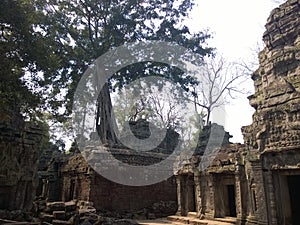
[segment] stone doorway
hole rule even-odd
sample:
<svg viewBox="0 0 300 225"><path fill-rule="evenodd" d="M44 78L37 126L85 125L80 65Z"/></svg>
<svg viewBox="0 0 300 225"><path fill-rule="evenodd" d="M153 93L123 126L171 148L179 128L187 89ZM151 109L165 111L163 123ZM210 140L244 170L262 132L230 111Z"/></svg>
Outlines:
<svg viewBox="0 0 300 225"><path fill-rule="evenodd" d="M225 205L228 205L228 210L227 208L226 213L227 215L225 216L236 217L236 201L235 190L235 186L233 185L227 185L227 192L228 198L226 200L229 202Z"/></svg>
<svg viewBox="0 0 300 225"><path fill-rule="evenodd" d="M74 199L75 187L75 180L72 179L70 182L70 186L68 196L67 201L70 201Z"/></svg>
<svg viewBox="0 0 300 225"><path fill-rule="evenodd" d="M293 175L291 176L287 176L287 180L290 197L291 216L292 224L293 225L299 224L300 218L300 179L300 175Z"/></svg>
<svg viewBox="0 0 300 225"><path fill-rule="evenodd" d="M187 180L186 185L187 185L186 200L187 208L186 206L187 212L196 212L196 207L195 190L195 186L194 177L192 176L187 176Z"/></svg>
<svg viewBox="0 0 300 225"><path fill-rule="evenodd" d="M235 217L237 216L236 209L236 198L235 183L235 179L234 175L221 175L219 174L214 177L214 204L215 210L214 217L217 218L231 217Z"/></svg>
<svg viewBox="0 0 300 225"><path fill-rule="evenodd" d="M278 176L274 176L275 180L274 186L275 188L276 202L278 202L277 208L278 212L278 223L286 225L298 225L300 220L300 191L299 193L300 187L300 171L281 171Z"/></svg>
<svg viewBox="0 0 300 225"><path fill-rule="evenodd" d="M0 210L3 210L8 208L9 206L10 192L9 192L11 187L0 187Z"/></svg>

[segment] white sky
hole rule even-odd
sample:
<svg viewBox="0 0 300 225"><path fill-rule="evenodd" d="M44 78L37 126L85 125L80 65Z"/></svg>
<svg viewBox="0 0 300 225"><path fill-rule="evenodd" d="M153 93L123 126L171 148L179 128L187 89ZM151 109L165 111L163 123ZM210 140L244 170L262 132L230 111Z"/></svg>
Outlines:
<svg viewBox="0 0 300 225"><path fill-rule="evenodd" d="M253 59L253 49L255 49L258 43L262 43L262 35L265 30L264 26L271 11L274 8L278 5L271 0L197 0L197 7L195 7L191 15L191 20L190 22L194 30L202 30L208 28L211 33L213 33L213 38L207 42L209 46L217 48L217 52L222 54L227 60L234 61L241 59L246 60L252 57ZM232 142L243 142L242 134L240 130L242 126L251 124L254 110L249 104L245 95L231 101L231 104L226 106L225 111L225 129L233 135ZM248 86L251 91L253 88L253 83L249 82Z"/></svg>

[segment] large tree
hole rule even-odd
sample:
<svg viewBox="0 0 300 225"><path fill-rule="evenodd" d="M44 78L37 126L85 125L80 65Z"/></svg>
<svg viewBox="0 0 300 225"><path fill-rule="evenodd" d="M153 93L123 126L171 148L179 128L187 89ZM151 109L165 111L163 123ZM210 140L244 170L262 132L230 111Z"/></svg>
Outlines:
<svg viewBox="0 0 300 225"><path fill-rule="evenodd" d="M34 89L36 86L39 79L37 71L37 65L42 66L43 55L47 50L46 45L43 40L44 38L40 33L35 31L35 27L42 21L42 15L37 12L31 2L27 0L14 1L8 0L3 0L0 4L0 75L0 106L1 104L0 112L2 120L13 120L21 114L31 116L35 113L35 110L41 102L41 97ZM29 86L26 77L31 76L31 82Z"/></svg>
<svg viewBox="0 0 300 225"><path fill-rule="evenodd" d="M242 88L242 84L246 82L250 78L250 74L251 70L246 63L242 64L233 62L228 62L223 56L219 55L215 55L212 57L206 57L200 71L197 71L195 76L199 81L192 86L193 91L191 91L191 94L188 100L194 102L195 110L199 116L198 120L203 126L209 124L211 120L211 116L214 110L229 103L229 100L235 98L237 94L246 94L247 92Z"/></svg>
<svg viewBox="0 0 300 225"><path fill-rule="evenodd" d="M66 115L71 111L73 95L77 84L83 73L87 68L95 59L111 49L133 41L159 40L176 43L191 50L192 52L197 53L203 56L211 52L211 48L204 48L203 45L209 35L203 32L195 33L191 33L188 27L184 26L183 22L194 4L192 0L89 0L91 1L83 0L65 1L55 0L40 0L36 2L39 9L47 16L48 20L45 25L40 27L46 36L52 38L56 42L53 51L57 57L56 65L50 65L53 70L45 71L45 84L48 83L52 90L52 95L48 102L50 105L59 102L59 90L64 89L67 91L66 98ZM176 68L156 62L144 62L131 65L115 74L107 83L99 94L98 103L97 121L99 121L98 130L103 143L112 143L116 141L111 122L111 116L112 108L110 96L110 91L112 80L119 88L130 82L143 75L155 75L166 76L176 82L186 85L192 81L191 77L185 77L183 72Z"/></svg>

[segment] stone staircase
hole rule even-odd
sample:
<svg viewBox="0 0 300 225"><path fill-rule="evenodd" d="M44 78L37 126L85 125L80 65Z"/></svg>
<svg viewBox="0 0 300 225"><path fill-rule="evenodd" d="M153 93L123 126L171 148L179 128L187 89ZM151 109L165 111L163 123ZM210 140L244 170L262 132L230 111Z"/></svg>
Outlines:
<svg viewBox="0 0 300 225"><path fill-rule="evenodd" d="M176 216L178 215L169 216L166 218L170 221L175 224L183 224L202 225L231 225L236 224L236 218L229 217L221 218L215 218L212 220L205 219L201 219L201 220L197 218L197 213L195 212L189 212L187 216Z"/></svg>

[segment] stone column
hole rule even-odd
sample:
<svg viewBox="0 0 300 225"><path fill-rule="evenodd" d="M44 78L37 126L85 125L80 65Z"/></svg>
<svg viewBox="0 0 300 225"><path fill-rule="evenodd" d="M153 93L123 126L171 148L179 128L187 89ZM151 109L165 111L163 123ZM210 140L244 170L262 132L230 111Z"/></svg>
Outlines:
<svg viewBox="0 0 300 225"><path fill-rule="evenodd" d="M274 189L272 174L272 171L270 170L266 171L268 172L264 172L265 185L266 191L266 198L267 202L266 202L268 214L268 220L270 225L277 225L277 216L276 203Z"/></svg>
<svg viewBox="0 0 300 225"><path fill-rule="evenodd" d="M206 213L206 217L208 216L208 218L214 218L215 216L215 191L216 191L214 187L214 185L217 183L214 181L214 177L210 174L209 176L208 174L208 183L209 205L207 205L207 207L209 210L209 211L208 215Z"/></svg>
<svg viewBox="0 0 300 225"><path fill-rule="evenodd" d="M194 174L195 191L196 208L197 213L197 217L202 218L203 216L203 209L202 202L201 185L201 181L200 172L196 171Z"/></svg>
<svg viewBox="0 0 300 225"><path fill-rule="evenodd" d="M251 207L256 207L258 208L254 208L254 215L250 218L260 224L267 224L268 222L267 205L266 192L263 174L261 162L260 160L254 160L256 161L251 161L252 175L253 182L250 187L254 187L251 191L255 191L255 195L253 197L256 205Z"/></svg>
<svg viewBox="0 0 300 225"><path fill-rule="evenodd" d="M43 198L47 198L48 196L49 183L48 179L42 179L43 184L42 189L42 196Z"/></svg>
<svg viewBox="0 0 300 225"><path fill-rule="evenodd" d="M183 181L182 183L183 177L181 175L177 175L176 177L177 191L177 197L178 207L177 212L176 214L180 216L181 216L184 210L183 209L184 202L183 201L183 196L182 189Z"/></svg>
<svg viewBox="0 0 300 225"><path fill-rule="evenodd" d="M242 192L241 187L242 189L240 175L240 170L239 165L236 166L235 177L235 186L236 204L236 210L237 220L240 221L242 220Z"/></svg>

